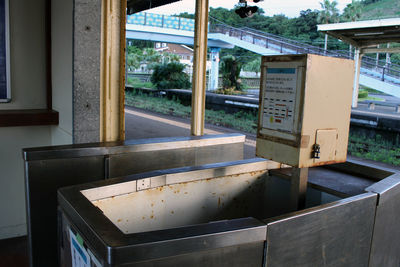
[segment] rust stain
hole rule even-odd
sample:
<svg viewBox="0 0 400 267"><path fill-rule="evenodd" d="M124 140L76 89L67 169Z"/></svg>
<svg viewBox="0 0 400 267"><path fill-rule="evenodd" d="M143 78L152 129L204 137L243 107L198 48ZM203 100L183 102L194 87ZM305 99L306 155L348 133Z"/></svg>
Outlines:
<svg viewBox="0 0 400 267"><path fill-rule="evenodd" d="M188 194L188 192L184 192L184 194Z"/></svg>
<svg viewBox="0 0 400 267"><path fill-rule="evenodd" d="M189 184L195 184L199 182L200 181L195 180L197 181L192 181L182 182L178 184L182 186L185 187ZM208 178L211 179L213 178Z"/></svg>
<svg viewBox="0 0 400 267"><path fill-rule="evenodd" d="M121 222L122 220L123 219L118 219L117 222Z"/></svg>
<svg viewBox="0 0 400 267"><path fill-rule="evenodd" d="M155 206L154 205L154 203L151 203L151 207Z"/></svg>
<svg viewBox="0 0 400 267"><path fill-rule="evenodd" d="M161 202L166 202L163 200L161 200Z"/></svg>
<svg viewBox="0 0 400 267"><path fill-rule="evenodd" d="M143 216L142 219L145 220L145 216Z"/></svg>
<svg viewBox="0 0 400 267"><path fill-rule="evenodd" d="M150 218L153 219L154 219L154 215L151 215Z"/></svg>
<svg viewBox="0 0 400 267"><path fill-rule="evenodd" d="M339 159L337 160L328 161L320 162L314 162L310 165L313 166L320 166L334 164L338 163L342 163L346 161L346 160ZM300 165L299 168L304 168L305 165Z"/></svg>
<svg viewBox="0 0 400 267"><path fill-rule="evenodd" d="M171 214L174 214L174 211L171 211Z"/></svg>

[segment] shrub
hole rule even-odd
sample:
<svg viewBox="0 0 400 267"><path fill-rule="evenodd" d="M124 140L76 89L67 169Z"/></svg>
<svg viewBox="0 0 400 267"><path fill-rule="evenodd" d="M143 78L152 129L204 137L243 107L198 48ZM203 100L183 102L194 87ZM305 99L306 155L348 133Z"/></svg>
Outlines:
<svg viewBox="0 0 400 267"><path fill-rule="evenodd" d="M185 65L177 62L171 62L167 64L159 64L155 65L153 73L151 77L151 82L159 89L182 89L189 88L191 85L189 80L189 76L183 72Z"/></svg>
<svg viewBox="0 0 400 267"><path fill-rule="evenodd" d="M358 94L358 98L361 99L369 97L368 96L368 91L364 90L360 90Z"/></svg>

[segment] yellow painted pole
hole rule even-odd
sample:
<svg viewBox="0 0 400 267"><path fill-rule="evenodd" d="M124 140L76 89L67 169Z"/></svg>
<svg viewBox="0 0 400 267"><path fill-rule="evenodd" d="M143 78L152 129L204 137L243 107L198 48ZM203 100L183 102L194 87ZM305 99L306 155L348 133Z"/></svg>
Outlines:
<svg viewBox="0 0 400 267"><path fill-rule="evenodd" d="M124 116L125 69L125 34L126 12L126 0L102 0L102 27L101 42L102 46L101 53L101 78L100 85L101 105L100 109L101 125L100 140L104 142L107 141L113 141L124 140L125 133Z"/></svg>
<svg viewBox="0 0 400 267"><path fill-rule="evenodd" d="M208 23L208 18L209 0L196 0L195 21L194 51L193 71L192 90L192 103L191 126L191 135L200 136L204 134L204 124L205 102L206 76L207 47Z"/></svg>

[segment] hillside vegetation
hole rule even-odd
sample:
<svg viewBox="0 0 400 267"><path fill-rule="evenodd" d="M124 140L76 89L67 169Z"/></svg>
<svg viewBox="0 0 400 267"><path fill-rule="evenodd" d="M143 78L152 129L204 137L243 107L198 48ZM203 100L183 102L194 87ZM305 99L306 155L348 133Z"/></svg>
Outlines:
<svg viewBox="0 0 400 267"><path fill-rule="evenodd" d="M362 9L360 21L361 20L381 19L386 18L393 18L395 17L400 18L400 1L398 0L381 0L368 4L364 5Z"/></svg>

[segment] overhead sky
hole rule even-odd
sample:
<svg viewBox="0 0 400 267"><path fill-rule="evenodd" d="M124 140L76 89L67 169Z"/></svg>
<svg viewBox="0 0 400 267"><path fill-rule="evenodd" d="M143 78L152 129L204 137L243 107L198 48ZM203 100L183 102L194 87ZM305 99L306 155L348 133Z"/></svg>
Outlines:
<svg viewBox="0 0 400 267"><path fill-rule="evenodd" d="M278 14L283 14L289 17L298 17L301 10L312 9L310 10L318 9L322 9L319 3L323 0L265 0L256 4L250 2L249 5L255 5L261 8L265 11L265 15L270 16ZM169 15L182 13L183 12L194 13L195 7L195 0L183 0L171 4L149 10L146 11L148 12ZM236 0L209 0L210 7L223 7L229 9L231 9L240 1ZM342 12L344 8L347 4L351 3L351 0L336 0L338 3L338 9Z"/></svg>

